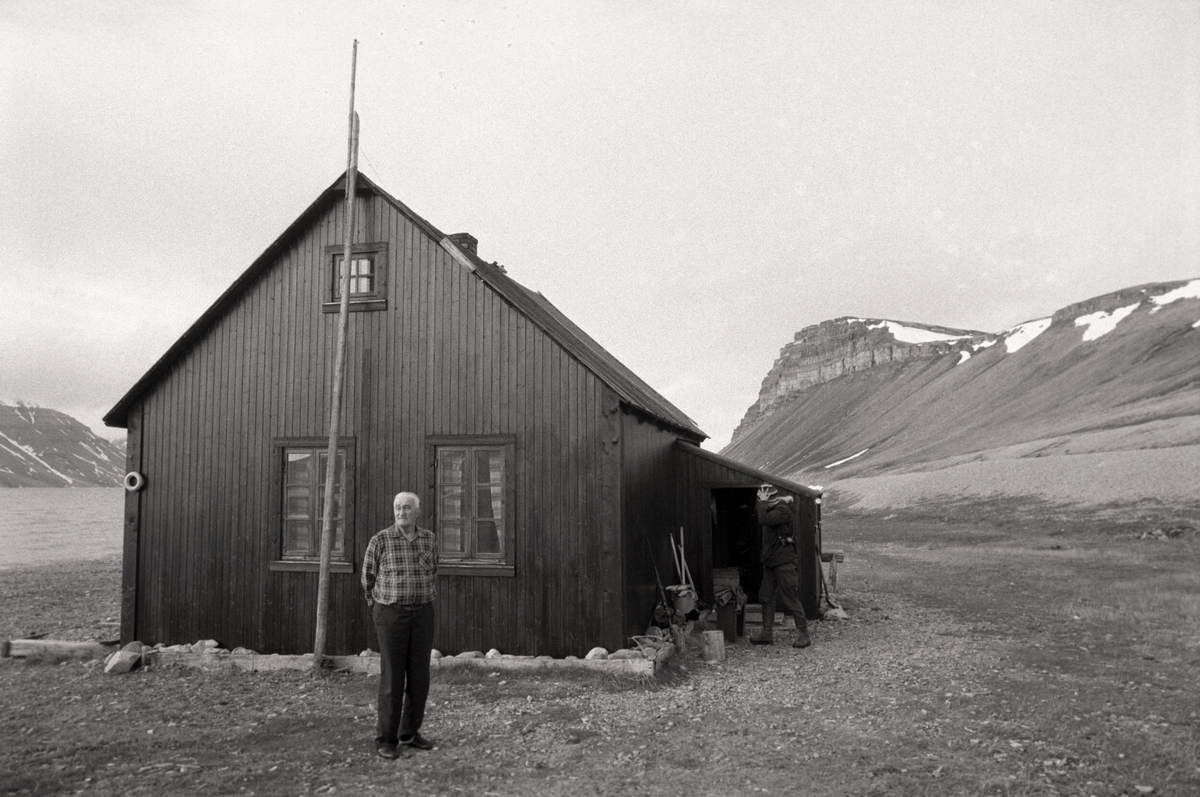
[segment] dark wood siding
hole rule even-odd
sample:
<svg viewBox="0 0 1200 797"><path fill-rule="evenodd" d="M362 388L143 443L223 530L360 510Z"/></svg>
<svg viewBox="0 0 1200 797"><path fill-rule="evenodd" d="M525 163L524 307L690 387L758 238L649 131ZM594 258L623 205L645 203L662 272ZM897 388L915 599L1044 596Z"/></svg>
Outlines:
<svg viewBox="0 0 1200 797"><path fill-rule="evenodd" d="M655 563L664 586L679 583L669 536L673 534L678 542L681 525L685 539L685 551L694 578L699 579L701 539L708 531L680 521L676 500L676 464L673 451L677 434L666 430L635 410L625 407L622 416L623 468L622 472L625 590L625 637L645 633L657 599Z"/></svg>
<svg viewBox="0 0 1200 797"><path fill-rule="evenodd" d="M615 394L528 318L516 310L390 203L372 196L358 198L356 242L387 242L387 310L351 313L341 434L355 439L355 496L347 534L355 572L332 574L328 653L354 653L376 644L358 579L362 555L371 535L391 522L391 498L399 489L416 491L435 522L424 443L426 435L513 435L516 439L516 569L514 577L444 576L439 579L437 647L447 653L494 647L517 654L582 655L594 644L616 645L623 635L620 517L620 431ZM321 312L328 274L325 247L342 242L341 209L330 209L278 256L139 402L144 432L141 461L149 483L138 500L137 571L134 636L144 642L180 643L206 638L267 653L312 650L317 573L272 571L268 565L280 556L280 533L271 520L281 492L272 481L274 440L327 435L337 315Z"/></svg>

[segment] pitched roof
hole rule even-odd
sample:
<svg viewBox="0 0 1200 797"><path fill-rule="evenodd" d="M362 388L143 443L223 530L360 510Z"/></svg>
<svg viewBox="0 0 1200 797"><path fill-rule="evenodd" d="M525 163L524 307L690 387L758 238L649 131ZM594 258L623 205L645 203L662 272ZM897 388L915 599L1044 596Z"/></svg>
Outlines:
<svg viewBox="0 0 1200 797"><path fill-rule="evenodd" d="M456 246L447 236L360 172L357 179L357 193L375 193L391 204L395 209L477 275L511 305L539 327L617 393L622 401L690 438L704 439L708 436L685 414L638 377L571 321L539 293L529 290L512 279L501 269ZM273 265L278 255L309 228L313 221L345 195L345 174L342 174L242 273L133 386L103 418L107 426L125 427L129 410L140 397L152 389L169 370L213 325L260 276Z"/></svg>

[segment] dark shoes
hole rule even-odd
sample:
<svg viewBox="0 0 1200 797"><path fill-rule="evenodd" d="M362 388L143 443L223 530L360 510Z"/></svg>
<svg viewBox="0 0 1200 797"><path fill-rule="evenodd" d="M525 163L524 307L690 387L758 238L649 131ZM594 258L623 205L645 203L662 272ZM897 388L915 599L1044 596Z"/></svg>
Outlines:
<svg viewBox="0 0 1200 797"><path fill-rule="evenodd" d="M376 746L377 755L387 759L397 759L399 756L398 748L396 744L381 743L377 743Z"/></svg>
<svg viewBox="0 0 1200 797"><path fill-rule="evenodd" d="M433 749L434 745L418 733L410 737L400 737L400 744L408 746L418 750L429 750Z"/></svg>
<svg viewBox="0 0 1200 797"><path fill-rule="evenodd" d="M806 629L800 629L797 631L797 635L792 645L795 648L804 648L811 645L811 640Z"/></svg>

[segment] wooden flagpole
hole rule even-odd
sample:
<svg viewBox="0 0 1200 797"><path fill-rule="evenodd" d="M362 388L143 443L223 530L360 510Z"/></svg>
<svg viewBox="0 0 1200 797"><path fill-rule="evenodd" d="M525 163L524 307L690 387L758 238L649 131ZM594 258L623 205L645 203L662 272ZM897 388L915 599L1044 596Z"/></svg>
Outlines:
<svg viewBox="0 0 1200 797"><path fill-rule="evenodd" d="M322 667L325 650L329 596L328 587L333 531L333 512L340 418L347 343L349 292L355 219L355 204L359 126L358 117L354 109L357 45L357 39L353 45L350 96L348 157L346 175L346 208L342 267L339 276L340 288L337 343L332 389L332 398L325 478L317 601L313 668L318 671ZM343 512L342 522L345 529L347 519Z"/></svg>

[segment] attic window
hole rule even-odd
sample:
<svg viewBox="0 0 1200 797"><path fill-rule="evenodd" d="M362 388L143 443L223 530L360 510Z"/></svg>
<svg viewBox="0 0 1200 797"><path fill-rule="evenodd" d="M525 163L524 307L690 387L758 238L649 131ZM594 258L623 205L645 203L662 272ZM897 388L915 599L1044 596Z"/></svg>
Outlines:
<svg viewBox="0 0 1200 797"><path fill-rule="evenodd" d="M386 243L354 244L350 265L349 311L353 312L372 310L384 310L387 306L386 295L388 264L388 248ZM327 277L322 306L323 312L338 312L339 308L344 246L331 245L324 247Z"/></svg>

